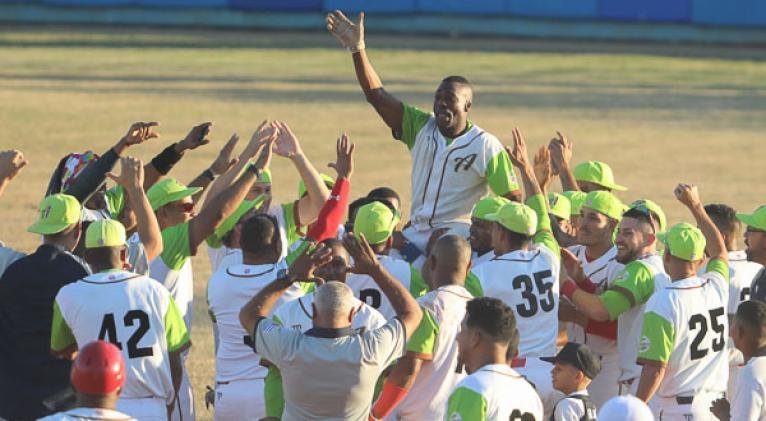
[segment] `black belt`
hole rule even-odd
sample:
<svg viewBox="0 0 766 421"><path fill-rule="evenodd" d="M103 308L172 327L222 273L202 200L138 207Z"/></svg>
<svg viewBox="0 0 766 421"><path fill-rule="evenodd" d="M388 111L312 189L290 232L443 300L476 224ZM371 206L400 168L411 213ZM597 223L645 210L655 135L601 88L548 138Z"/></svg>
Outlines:
<svg viewBox="0 0 766 421"><path fill-rule="evenodd" d="M692 404L693 400L693 396L677 396L675 397L677 404L682 405L687 405Z"/></svg>

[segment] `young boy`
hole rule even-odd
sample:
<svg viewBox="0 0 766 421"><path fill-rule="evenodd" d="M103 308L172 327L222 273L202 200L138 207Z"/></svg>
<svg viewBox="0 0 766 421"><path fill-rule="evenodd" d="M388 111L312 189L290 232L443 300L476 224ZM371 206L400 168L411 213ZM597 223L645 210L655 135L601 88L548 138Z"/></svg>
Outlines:
<svg viewBox="0 0 766 421"><path fill-rule="evenodd" d="M540 358L543 360L553 363L555 367L551 370L553 387L567 396L562 399L555 405L552 420L559 421L596 421L596 407L592 404L586 388L601 370L601 364L599 359L587 345L569 342L560 351L555 357Z"/></svg>

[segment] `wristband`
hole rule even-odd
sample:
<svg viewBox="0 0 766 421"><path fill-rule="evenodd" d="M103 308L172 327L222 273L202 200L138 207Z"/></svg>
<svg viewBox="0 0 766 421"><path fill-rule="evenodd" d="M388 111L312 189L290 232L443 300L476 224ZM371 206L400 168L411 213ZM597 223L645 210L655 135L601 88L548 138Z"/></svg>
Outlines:
<svg viewBox="0 0 766 421"><path fill-rule="evenodd" d="M163 175L167 175L176 163L180 161L182 155L175 151L175 143L166 148L152 159L151 163L158 172Z"/></svg>
<svg viewBox="0 0 766 421"><path fill-rule="evenodd" d="M209 168L205 170L204 170L201 175L211 180L212 182L215 178L215 174Z"/></svg>
<svg viewBox="0 0 766 421"><path fill-rule="evenodd" d="M250 164L247 169L249 171L250 171L255 174L256 178L260 176L260 172L261 172L254 164Z"/></svg>
<svg viewBox="0 0 766 421"><path fill-rule="evenodd" d="M409 390L401 387L387 380L384 384L382 391L378 400L373 407L370 416L374 419L381 419L387 417L393 410L406 396Z"/></svg>
<svg viewBox="0 0 766 421"><path fill-rule="evenodd" d="M575 292L576 291L580 289L578 285L573 281L571 280L567 280L561 287L561 293L569 299L572 300L572 298Z"/></svg>

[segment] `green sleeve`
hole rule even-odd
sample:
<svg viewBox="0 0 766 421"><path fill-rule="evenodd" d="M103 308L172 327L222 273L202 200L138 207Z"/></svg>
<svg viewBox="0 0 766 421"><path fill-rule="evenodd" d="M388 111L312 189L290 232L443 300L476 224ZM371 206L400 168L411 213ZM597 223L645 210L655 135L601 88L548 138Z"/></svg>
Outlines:
<svg viewBox="0 0 766 421"><path fill-rule="evenodd" d="M188 223L179 224L169 228L162 230L163 250L161 257L163 262L172 270L180 270L186 261L191 255L189 232L189 224Z"/></svg>
<svg viewBox="0 0 766 421"><path fill-rule="evenodd" d="M641 337L639 344L639 351L638 358L643 359L667 363L673 350L675 339L675 334L673 326L669 321L653 311L645 312L643 323Z"/></svg>
<svg viewBox="0 0 766 421"><path fill-rule="evenodd" d="M118 217L124 208L125 204L125 193L123 187L118 185L105 191L105 197L107 208L112 216L113 219L118 219Z"/></svg>
<svg viewBox="0 0 766 421"><path fill-rule="evenodd" d="M309 247L310 243L306 241L298 240L301 243L291 251L289 251L285 259L288 266L293 264L292 263Z"/></svg>
<svg viewBox="0 0 766 421"><path fill-rule="evenodd" d="M281 419L285 406L281 373L275 365L271 364L268 368L268 372L264 382L264 393L266 417L271 417Z"/></svg>
<svg viewBox="0 0 766 421"><path fill-rule="evenodd" d="M487 403L483 396L476 392L466 387L458 387L450 396L448 402L447 415L446 419L450 420L477 421L485 421L487 413Z"/></svg>
<svg viewBox="0 0 766 421"><path fill-rule="evenodd" d="M422 277L419 271L410 264L410 273L411 273L409 289L413 297L417 298L422 296L428 293L429 289L426 283Z"/></svg>
<svg viewBox="0 0 766 421"><path fill-rule="evenodd" d="M534 210L537 216L537 223L536 232L533 238L534 243L541 244L553 252L556 256L560 257L560 248L552 232L550 217L548 213L547 204L547 199L540 193L529 197L525 200L527 205Z"/></svg>
<svg viewBox="0 0 766 421"><path fill-rule="evenodd" d="M485 176L492 192L499 196L503 196L509 193L520 189L513 171L509 156L506 152L501 150L488 162L485 173Z"/></svg>
<svg viewBox="0 0 766 421"><path fill-rule="evenodd" d="M417 135L422 128L426 125L431 115L415 107L408 104L403 104L404 106L402 125L402 135L401 142L405 144L410 150L414 147Z"/></svg>
<svg viewBox="0 0 766 421"><path fill-rule="evenodd" d="M288 247L298 240L302 237L299 231L300 226L297 226L295 215L297 202L293 202L287 203L281 205L284 219L286 226L284 227L286 231L286 235L288 244L283 245L283 247Z"/></svg>
<svg viewBox="0 0 766 421"><path fill-rule="evenodd" d="M63 351L71 346L76 344L76 340L71 329L66 322L56 301L54 301L53 315L52 322L50 344L50 350L57 352Z"/></svg>
<svg viewBox="0 0 766 421"><path fill-rule="evenodd" d="M467 277L465 281L464 287L471 293L473 297L483 297L484 295L480 280L474 273L475 272L470 272Z"/></svg>
<svg viewBox="0 0 766 421"><path fill-rule="evenodd" d="M724 280L729 281L730 279L730 273L728 264L725 260L717 259L711 259L708 263L706 268L706 272L714 272L722 276Z"/></svg>
<svg viewBox="0 0 766 421"><path fill-rule="evenodd" d="M169 297L170 301L169 302L168 308L164 316L165 332L168 352L173 352L180 349L190 341L190 337L186 328L184 320L175 302L172 297Z"/></svg>
<svg viewBox="0 0 766 421"><path fill-rule="evenodd" d="M242 217L246 213L252 209L261 205L266 198L262 195L261 195L252 200L246 200L242 201L237 209L227 218L223 222L206 240L207 244L211 247L216 249L222 247L222 239L228 232L232 230Z"/></svg>
<svg viewBox="0 0 766 421"><path fill-rule="evenodd" d="M439 332L439 326L433 317L430 311L421 307L423 315L420 323L407 343L407 351L416 354L419 359L428 360L432 359L437 336Z"/></svg>
<svg viewBox="0 0 766 421"><path fill-rule="evenodd" d="M642 262L634 261L625 266L622 272L617 276L609 290L600 296L605 305L609 313L611 320L615 320L618 316L631 308L646 303L654 291L654 275Z"/></svg>

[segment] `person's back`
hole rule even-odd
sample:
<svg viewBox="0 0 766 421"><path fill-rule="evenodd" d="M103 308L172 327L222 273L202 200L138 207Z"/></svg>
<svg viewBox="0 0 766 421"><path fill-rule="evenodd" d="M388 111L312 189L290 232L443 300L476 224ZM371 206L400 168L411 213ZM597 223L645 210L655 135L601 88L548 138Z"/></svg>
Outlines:
<svg viewBox="0 0 766 421"><path fill-rule="evenodd" d="M359 300L371 306L381 313L387 320L395 315L393 308L389 301L375 282L370 276L359 274L350 274L346 282ZM385 269L390 273L416 298L424 293L428 289L417 271L405 260L379 254L378 258Z"/></svg>
<svg viewBox="0 0 766 421"><path fill-rule="evenodd" d="M467 421L476 419L499 420L507 420L511 419L543 421L543 406L537 393L531 384L522 376L506 365L499 364L485 366L458 383L449 401L448 408L448 420L462 420ZM483 418L474 418L464 410L458 412L457 408L467 408L471 406L468 402L473 402L478 410L484 409ZM477 411L474 415L480 415Z"/></svg>
<svg viewBox="0 0 766 421"><path fill-rule="evenodd" d="M39 419L39 421L136 421L136 419L118 411L101 408L74 408L63 412L57 413L44 418Z"/></svg>

